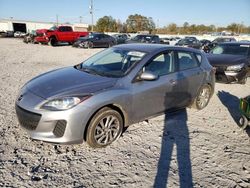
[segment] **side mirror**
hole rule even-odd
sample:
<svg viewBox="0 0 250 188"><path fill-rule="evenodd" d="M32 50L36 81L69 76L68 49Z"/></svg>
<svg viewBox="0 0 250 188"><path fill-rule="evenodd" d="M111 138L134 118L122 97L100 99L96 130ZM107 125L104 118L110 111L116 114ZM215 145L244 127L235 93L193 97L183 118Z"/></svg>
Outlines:
<svg viewBox="0 0 250 188"><path fill-rule="evenodd" d="M159 76L154 74L154 73L150 71L147 71L143 72L140 76L139 74L139 78L138 76L139 80L152 81L156 80L160 77Z"/></svg>

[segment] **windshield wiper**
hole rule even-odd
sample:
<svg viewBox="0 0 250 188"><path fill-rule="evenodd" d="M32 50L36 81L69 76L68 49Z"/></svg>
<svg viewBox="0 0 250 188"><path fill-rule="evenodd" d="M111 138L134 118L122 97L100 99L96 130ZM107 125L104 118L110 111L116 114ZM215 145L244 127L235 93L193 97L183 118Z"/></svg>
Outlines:
<svg viewBox="0 0 250 188"><path fill-rule="evenodd" d="M100 75L99 72L93 69L91 69L86 67L82 67L78 69L81 70L87 73L96 75Z"/></svg>

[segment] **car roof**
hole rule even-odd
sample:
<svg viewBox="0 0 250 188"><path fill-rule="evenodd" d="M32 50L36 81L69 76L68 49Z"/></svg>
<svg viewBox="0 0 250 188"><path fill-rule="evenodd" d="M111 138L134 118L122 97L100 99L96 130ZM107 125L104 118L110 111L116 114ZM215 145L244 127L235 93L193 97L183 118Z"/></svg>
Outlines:
<svg viewBox="0 0 250 188"><path fill-rule="evenodd" d="M224 43L220 43L218 44L229 45L250 45L250 42L222 42Z"/></svg>
<svg viewBox="0 0 250 188"><path fill-rule="evenodd" d="M114 48L120 48L128 50L140 51L148 53L155 52L155 51L174 50L188 51L193 52L200 53L200 51L196 49L183 47L177 46L172 46L161 44L149 44L137 43L134 43L130 44L123 44L114 46Z"/></svg>

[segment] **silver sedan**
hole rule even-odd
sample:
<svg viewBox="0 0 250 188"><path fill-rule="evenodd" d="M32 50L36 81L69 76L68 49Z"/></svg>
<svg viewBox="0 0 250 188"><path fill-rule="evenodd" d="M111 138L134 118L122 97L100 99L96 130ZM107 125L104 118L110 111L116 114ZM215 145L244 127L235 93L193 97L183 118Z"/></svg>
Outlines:
<svg viewBox="0 0 250 188"><path fill-rule="evenodd" d="M101 52L91 57L85 61L73 67L68 67L55 70L36 77L24 85L19 94L16 101L16 113L21 126L30 134L31 138L44 141L58 143L78 143L85 140L91 147L104 147L110 144L118 138L122 133L125 127L132 124L169 111L184 108L188 106L192 106L200 110L207 106L214 90L214 71L207 59L201 51L188 48L166 46L158 44L126 44L112 47Z"/></svg>

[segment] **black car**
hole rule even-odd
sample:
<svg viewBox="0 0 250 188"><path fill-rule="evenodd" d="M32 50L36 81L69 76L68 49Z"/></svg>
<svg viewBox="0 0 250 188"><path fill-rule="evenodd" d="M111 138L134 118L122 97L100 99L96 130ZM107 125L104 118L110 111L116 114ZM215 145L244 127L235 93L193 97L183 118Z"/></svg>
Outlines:
<svg viewBox="0 0 250 188"><path fill-rule="evenodd" d="M210 50L209 44L210 46L212 42L211 41L206 39L201 39L203 40L200 40L201 45L202 45L201 49L205 52L208 53Z"/></svg>
<svg viewBox="0 0 250 188"><path fill-rule="evenodd" d="M101 33L92 33L85 37L80 37L73 45L73 47L87 48L100 47L110 47L116 44L116 39L113 37L109 35Z"/></svg>
<svg viewBox="0 0 250 188"><path fill-rule="evenodd" d="M170 43L170 38L165 38L167 37L163 38L160 38L160 42L161 44L165 44L169 45Z"/></svg>
<svg viewBox="0 0 250 188"><path fill-rule="evenodd" d="M207 53L213 48L219 44L219 43L230 42L236 42L236 39L232 37L219 37L215 39L211 42L204 45L202 45L203 50Z"/></svg>
<svg viewBox="0 0 250 188"><path fill-rule="evenodd" d="M233 82L237 82L243 84L245 84L247 79L250 75L250 42L229 42L225 43L221 43L211 50L209 54L207 54L207 57L211 65L216 68L216 78L217 82L229 83Z"/></svg>
<svg viewBox="0 0 250 188"><path fill-rule="evenodd" d="M117 44L121 44L126 43L124 42L128 39L128 35L126 34L115 34L111 36L114 37L116 40Z"/></svg>
<svg viewBox="0 0 250 188"><path fill-rule="evenodd" d="M154 43L158 44L160 43L160 39L158 35L141 34L140 34L138 35L137 35L134 37L126 41L126 43Z"/></svg>
<svg viewBox="0 0 250 188"><path fill-rule="evenodd" d="M201 48L201 44L199 40L195 39L195 37L188 37L183 39L182 39L178 41L175 45L177 46L190 47L192 48L199 49Z"/></svg>

